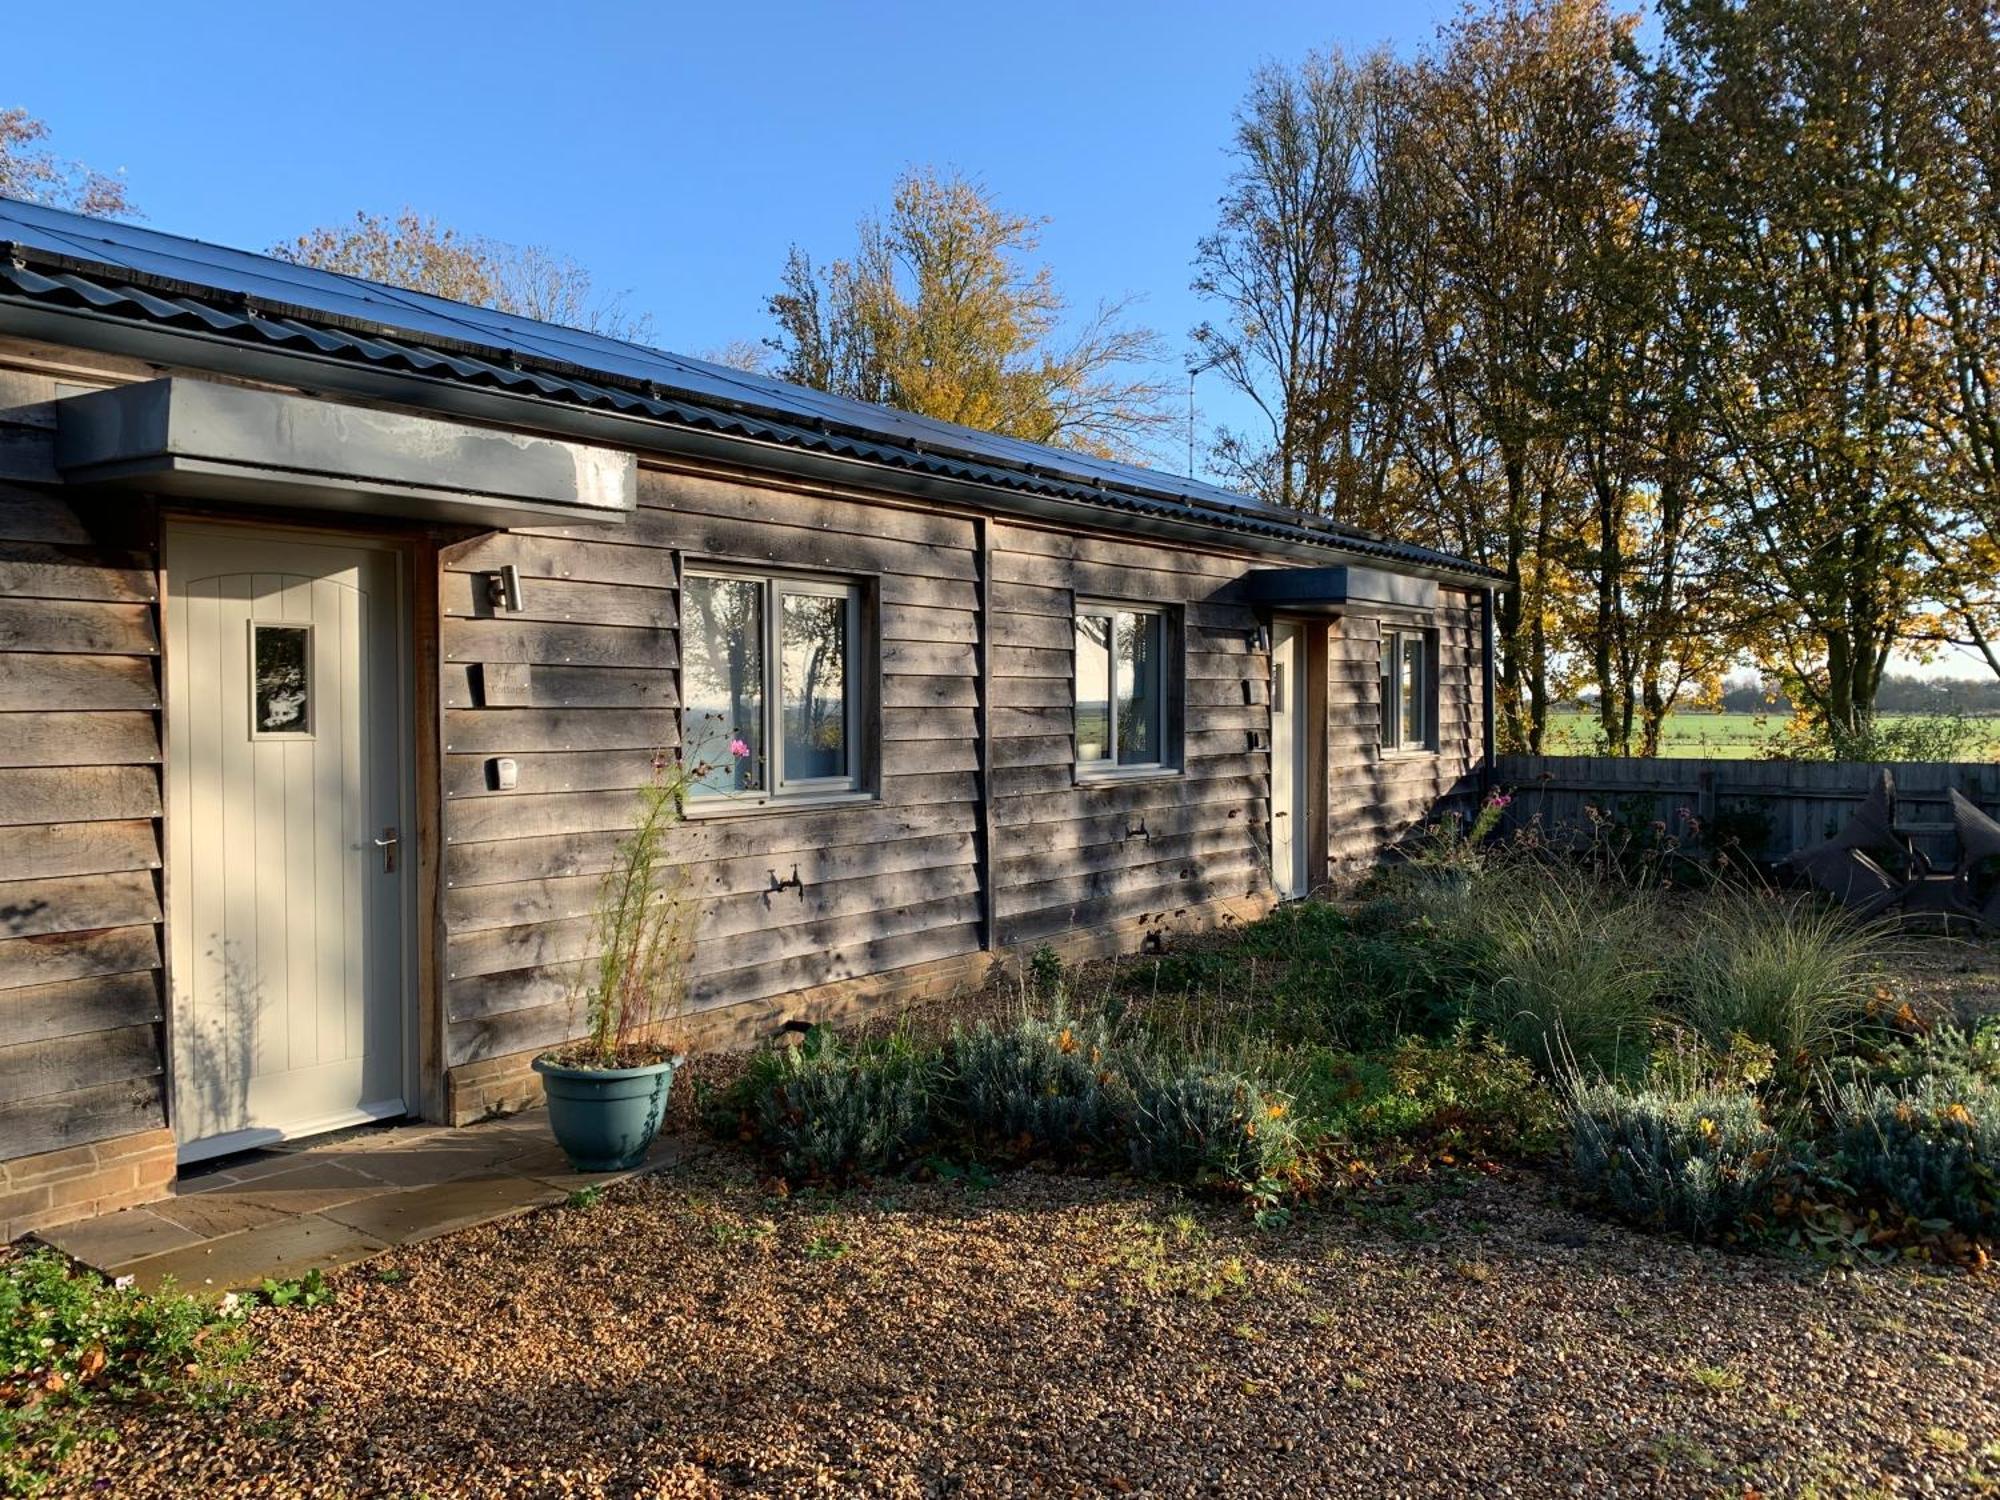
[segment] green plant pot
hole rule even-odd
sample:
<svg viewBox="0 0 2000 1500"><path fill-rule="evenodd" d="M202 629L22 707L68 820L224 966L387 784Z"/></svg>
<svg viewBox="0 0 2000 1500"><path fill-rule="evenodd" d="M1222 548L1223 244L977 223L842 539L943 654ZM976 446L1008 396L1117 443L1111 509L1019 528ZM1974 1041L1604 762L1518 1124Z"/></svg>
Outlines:
<svg viewBox="0 0 2000 1500"><path fill-rule="evenodd" d="M577 1171L607 1172L631 1169L641 1162L662 1124L674 1072L684 1059L677 1056L658 1063L635 1068L599 1069L565 1066L539 1056L531 1065L543 1078L552 1134Z"/></svg>

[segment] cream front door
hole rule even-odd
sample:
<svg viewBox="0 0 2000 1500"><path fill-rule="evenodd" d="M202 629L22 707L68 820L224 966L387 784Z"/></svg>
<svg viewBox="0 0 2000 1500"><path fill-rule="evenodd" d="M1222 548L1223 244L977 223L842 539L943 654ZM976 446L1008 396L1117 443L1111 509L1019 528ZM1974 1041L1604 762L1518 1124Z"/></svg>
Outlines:
<svg viewBox="0 0 2000 1500"><path fill-rule="evenodd" d="M1305 793L1309 782L1305 670L1306 640L1298 625L1280 620L1273 627L1270 671L1271 751L1270 842L1273 884L1281 898L1299 897L1307 894L1307 851L1309 804Z"/></svg>
<svg viewBox="0 0 2000 1500"><path fill-rule="evenodd" d="M404 1113L407 1087L405 912L408 899L405 633L400 554L390 549L332 537L189 524L169 526L166 539L169 900L174 1123L183 1161Z"/></svg>

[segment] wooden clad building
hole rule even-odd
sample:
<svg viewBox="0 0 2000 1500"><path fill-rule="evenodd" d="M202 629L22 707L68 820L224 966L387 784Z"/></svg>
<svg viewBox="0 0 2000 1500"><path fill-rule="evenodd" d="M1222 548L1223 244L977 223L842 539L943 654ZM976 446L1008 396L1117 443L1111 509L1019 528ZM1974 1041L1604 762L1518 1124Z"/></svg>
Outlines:
<svg viewBox="0 0 2000 1500"><path fill-rule="evenodd" d="M1461 560L1272 509L1193 481L963 430L627 345L147 231L0 200L0 903L0 1237L160 1195L183 1162L404 1113L460 1123L534 1100L533 1054L571 1034L570 982L590 947L596 887L661 761L678 757L695 782L671 846L697 909L689 1026L698 1043L741 1045L790 1020L943 992L1046 943L1077 957L1253 915L1366 863L1446 800L1475 793L1489 746L1491 575Z"/></svg>

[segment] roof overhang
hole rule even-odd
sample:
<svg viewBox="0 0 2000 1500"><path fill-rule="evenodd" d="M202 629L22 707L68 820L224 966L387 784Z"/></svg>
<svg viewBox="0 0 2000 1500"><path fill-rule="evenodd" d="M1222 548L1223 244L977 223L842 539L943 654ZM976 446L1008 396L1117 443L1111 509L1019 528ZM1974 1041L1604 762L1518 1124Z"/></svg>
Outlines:
<svg viewBox="0 0 2000 1500"><path fill-rule="evenodd" d="M1086 529L1108 529L1193 545L1215 546L1289 562L1359 556L1385 571L1435 579L1452 588L1491 589L1504 582L1493 570L1440 554L1377 558L1387 547L1330 532L1272 535L1257 517L1247 527L1123 497L1050 493L1035 476L1011 476L1005 485L953 473L922 454L901 455L893 464L826 446L809 448L731 423L698 427L646 407L656 404L627 395L616 410L550 398L545 378L520 375L521 390L378 365L333 354L324 335L313 334L311 343L280 346L185 324L168 326L97 306L47 305L0 295L0 333L136 358L156 365L185 366L231 378L304 387L329 398L388 403L667 458L755 469Z"/></svg>
<svg viewBox="0 0 2000 1500"><path fill-rule="evenodd" d="M623 523L636 507L637 460L631 452L376 408L173 376L58 400L56 467L67 483L132 487L172 495L505 527L562 522Z"/></svg>
<svg viewBox="0 0 2000 1500"><path fill-rule="evenodd" d="M1439 598L1438 580L1380 568L1344 565L1327 567L1254 569L1245 575L1242 594L1247 602L1285 614L1332 617L1353 611L1368 612L1390 609L1425 611L1437 609Z"/></svg>

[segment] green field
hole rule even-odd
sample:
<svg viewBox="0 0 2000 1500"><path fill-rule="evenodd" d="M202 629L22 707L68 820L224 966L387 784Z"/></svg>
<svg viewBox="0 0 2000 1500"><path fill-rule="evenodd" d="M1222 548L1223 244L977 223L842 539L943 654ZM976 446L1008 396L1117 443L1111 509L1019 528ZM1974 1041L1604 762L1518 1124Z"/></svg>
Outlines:
<svg viewBox="0 0 2000 1500"><path fill-rule="evenodd" d="M1785 725L1786 715L1690 711L1671 713L1664 725L1662 752L1665 757L1692 758L1752 759L1760 757ZM1560 710L1551 714L1545 750L1554 755L1594 753L1598 740L1596 719L1589 710ZM1977 742L1967 745L1968 760L2000 755L2000 721L1980 721L1985 737L1983 750ZM1884 716L1890 723L1903 716Z"/></svg>

